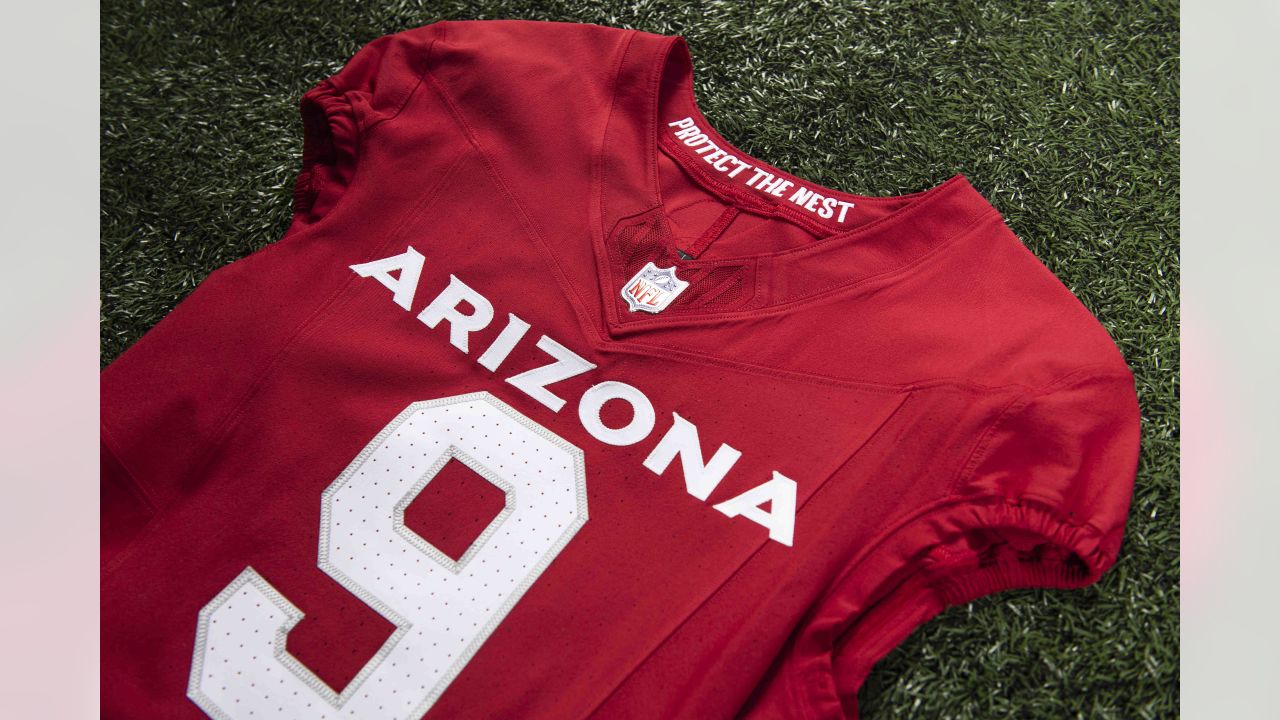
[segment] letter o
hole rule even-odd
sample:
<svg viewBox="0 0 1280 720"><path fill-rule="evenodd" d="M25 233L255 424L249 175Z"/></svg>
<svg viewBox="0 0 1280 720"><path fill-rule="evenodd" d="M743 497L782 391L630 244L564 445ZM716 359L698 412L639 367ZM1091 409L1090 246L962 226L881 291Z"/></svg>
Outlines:
<svg viewBox="0 0 1280 720"><path fill-rule="evenodd" d="M583 426L592 436L604 443L616 446L632 445L647 437L654 427L656 419L652 404L640 390L627 384L615 381L604 381L593 386L583 393L579 405L579 416ZM604 403L612 399L623 400L632 406L633 417L626 426L616 429L605 426L599 416Z"/></svg>

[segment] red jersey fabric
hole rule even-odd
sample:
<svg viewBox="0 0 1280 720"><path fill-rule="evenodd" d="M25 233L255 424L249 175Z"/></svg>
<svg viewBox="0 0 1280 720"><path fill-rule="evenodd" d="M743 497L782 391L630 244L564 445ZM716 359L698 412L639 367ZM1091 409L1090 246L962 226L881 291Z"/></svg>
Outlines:
<svg viewBox="0 0 1280 720"><path fill-rule="evenodd" d="M102 696L104 717L682 717L857 717L857 691L875 661L943 608L1010 587L1084 587L1115 563L1132 490L1140 429L1132 376L1105 329L1014 235L963 175L911 196L861 197L818 186L754 159L719 136L694 103L691 60L683 39L589 25L511 21L448 21L377 39L301 100L306 142L292 225L281 241L217 271L102 375ZM650 262L689 284L660 313L632 312L620 291Z"/></svg>

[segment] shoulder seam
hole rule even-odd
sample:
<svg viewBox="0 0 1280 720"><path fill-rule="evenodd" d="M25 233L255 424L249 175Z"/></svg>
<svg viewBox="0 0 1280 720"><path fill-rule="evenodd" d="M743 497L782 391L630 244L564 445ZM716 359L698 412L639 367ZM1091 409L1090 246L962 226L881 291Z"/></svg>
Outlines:
<svg viewBox="0 0 1280 720"><path fill-rule="evenodd" d="M161 505L157 501L154 494L147 485L133 469L128 464L108 428L105 420L100 420L100 440L105 450L109 452L127 476L140 499L144 501L153 515L160 513Z"/></svg>
<svg viewBox="0 0 1280 720"><path fill-rule="evenodd" d="M157 526L157 520L167 507L157 503L152 493L125 461L104 421L100 419L100 441L128 477L132 494L142 500L151 512L151 516L138 532L104 564L100 568L100 574L104 577L113 574L133 553Z"/></svg>
<svg viewBox="0 0 1280 720"><path fill-rule="evenodd" d="M1111 377L1117 379L1131 379L1133 375L1118 373L1107 364L1099 363L1078 368L1040 385L1028 387L1010 399L996 416L988 423L971 449L966 459L947 486L944 497L958 497L957 492L965 479L971 477L977 466L985 456L986 451L995 432L1008 418L1028 405L1033 400L1085 381Z"/></svg>
<svg viewBox="0 0 1280 720"><path fill-rule="evenodd" d="M422 70L418 73L416 82L404 92L404 96L396 102L395 111L389 115L378 119L364 127L362 134L370 132L374 128L399 116L407 106L410 100L424 83L431 66L431 60L435 44L447 37L447 21L442 20L432 24L438 28L438 36L431 40L423 54L422 63Z"/></svg>

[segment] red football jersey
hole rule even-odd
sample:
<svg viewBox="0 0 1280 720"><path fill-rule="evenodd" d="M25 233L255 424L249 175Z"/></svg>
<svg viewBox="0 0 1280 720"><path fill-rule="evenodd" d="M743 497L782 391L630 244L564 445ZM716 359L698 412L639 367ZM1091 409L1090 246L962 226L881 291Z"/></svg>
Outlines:
<svg viewBox="0 0 1280 720"><path fill-rule="evenodd" d="M858 689L875 661L944 607L1010 587L1078 587L1094 582L1116 559L1134 480L1140 423L1132 376L1105 329L1008 229L997 212L960 174L925 192L895 197L853 196L788 174L738 150L712 128L694 102L691 59L682 38L573 23L442 22L376 40L302 98L305 145L292 225L280 242L217 271L102 375L102 697L105 717L331 718L856 717Z"/></svg>

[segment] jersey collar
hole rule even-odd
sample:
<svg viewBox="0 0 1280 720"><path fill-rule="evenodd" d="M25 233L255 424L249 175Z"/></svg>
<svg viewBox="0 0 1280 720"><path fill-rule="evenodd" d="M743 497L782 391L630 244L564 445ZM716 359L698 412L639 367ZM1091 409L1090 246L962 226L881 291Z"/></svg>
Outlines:
<svg viewBox="0 0 1280 720"><path fill-rule="evenodd" d="M903 196L875 197L853 195L802 180L748 156L721 137L698 109L693 93L692 61L684 38L635 32L619 60L613 99L593 173L592 232L605 325L614 338L659 326L715 322L764 313L781 312L882 277L887 280L922 261L995 210L959 173L932 189ZM831 197L858 203L893 203L898 209L868 224L830 234L803 247L738 257L689 259L673 245L659 189L656 165L661 142L670 142L665 121L658 118L659 98L674 98L716 146L738 158ZM690 287L658 315L630 311L620 292L624 283L650 261L659 267L674 267L679 278L690 282ZM814 222L787 204L723 181L671 147L668 154L687 170L690 178L725 201L759 214L773 213L797 223Z"/></svg>

